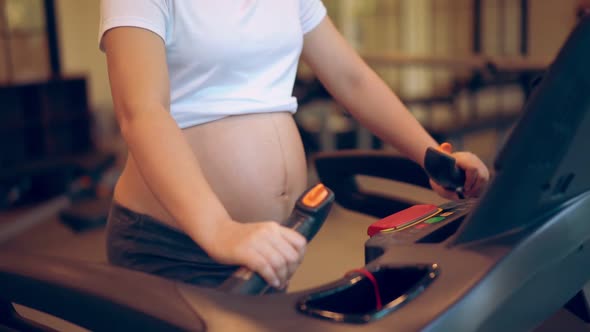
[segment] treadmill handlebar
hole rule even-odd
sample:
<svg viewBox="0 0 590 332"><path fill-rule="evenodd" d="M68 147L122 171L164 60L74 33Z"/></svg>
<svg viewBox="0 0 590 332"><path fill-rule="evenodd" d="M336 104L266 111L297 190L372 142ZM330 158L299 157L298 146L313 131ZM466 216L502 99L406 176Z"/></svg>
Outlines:
<svg viewBox="0 0 590 332"><path fill-rule="evenodd" d="M445 189L456 192L460 198L463 198L463 190L466 177L464 170L459 168L456 164L456 160L449 154L434 148L429 147L425 153L424 167L428 176Z"/></svg>
<svg viewBox="0 0 590 332"><path fill-rule="evenodd" d="M298 232L305 237L308 242L315 236L323 224L328 215L334 199L334 193L329 189L320 183L304 192L298 200L291 214L283 224L284 226L292 229ZM221 285L218 289L222 291L235 294L254 295L261 295L269 293L276 292L259 274L245 267L241 267Z"/></svg>

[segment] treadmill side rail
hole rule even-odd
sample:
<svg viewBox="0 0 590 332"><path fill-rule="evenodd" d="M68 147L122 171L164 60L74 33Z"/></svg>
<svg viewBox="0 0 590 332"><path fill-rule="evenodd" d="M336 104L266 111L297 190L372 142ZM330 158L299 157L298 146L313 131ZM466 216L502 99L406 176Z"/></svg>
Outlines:
<svg viewBox="0 0 590 332"><path fill-rule="evenodd" d="M189 307L179 293L176 282L143 273L106 265L70 261L60 258L28 255L4 251L0 253L0 307L7 308L12 303L20 304L63 319L90 330L163 331L205 331L206 327L203 321L193 309ZM9 317L0 317L0 327L15 322Z"/></svg>

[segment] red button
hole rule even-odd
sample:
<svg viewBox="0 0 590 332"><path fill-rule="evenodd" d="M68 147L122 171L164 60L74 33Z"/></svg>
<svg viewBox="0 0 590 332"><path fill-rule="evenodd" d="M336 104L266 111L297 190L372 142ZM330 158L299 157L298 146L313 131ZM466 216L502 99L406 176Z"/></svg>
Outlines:
<svg viewBox="0 0 590 332"><path fill-rule="evenodd" d="M391 215L374 223L370 225L367 231L368 235L371 236L378 233L383 230L399 227L417 221L434 213L438 210L438 207L434 205L416 205L409 208Z"/></svg>

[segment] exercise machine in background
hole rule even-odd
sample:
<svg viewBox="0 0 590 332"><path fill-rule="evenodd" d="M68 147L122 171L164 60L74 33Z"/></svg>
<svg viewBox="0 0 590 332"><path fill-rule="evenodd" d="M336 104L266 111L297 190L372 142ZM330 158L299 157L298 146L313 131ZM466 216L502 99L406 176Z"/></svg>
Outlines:
<svg viewBox="0 0 590 332"><path fill-rule="evenodd" d="M116 154L99 150L95 144L92 135L93 118L88 108L86 79L81 78L55 79L47 81L12 84L0 86L0 102L3 106L0 115L0 211L14 210L27 207L27 211L10 221L3 221L0 226L0 241L8 239L61 211L61 220L74 231L80 231L103 225L106 220L111 191L114 184Z"/></svg>

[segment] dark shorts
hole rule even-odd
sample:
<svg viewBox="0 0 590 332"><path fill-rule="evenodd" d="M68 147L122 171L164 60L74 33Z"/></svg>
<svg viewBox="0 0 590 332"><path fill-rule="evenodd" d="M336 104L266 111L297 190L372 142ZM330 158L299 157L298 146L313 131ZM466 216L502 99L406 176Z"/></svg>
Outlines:
<svg viewBox="0 0 590 332"><path fill-rule="evenodd" d="M201 247L185 234L160 222L152 217L134 212L113 202L108 218L106 243L108 260L111 264L157 275L167 278L207 287L216 287L234 272L238 267L219 264L212 260Z"/></svg>

